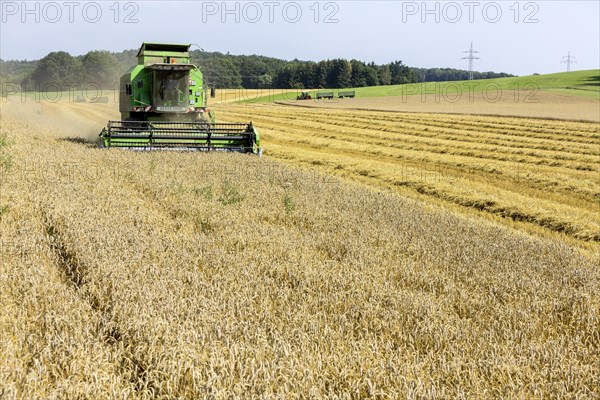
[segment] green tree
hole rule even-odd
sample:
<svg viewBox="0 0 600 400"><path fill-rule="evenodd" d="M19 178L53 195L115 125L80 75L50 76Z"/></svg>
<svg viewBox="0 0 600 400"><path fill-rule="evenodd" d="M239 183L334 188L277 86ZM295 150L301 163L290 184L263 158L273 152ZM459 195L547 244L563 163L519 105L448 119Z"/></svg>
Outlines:
<svg viewBox="0 0 600 400"><path fill-rule="evenodd" d="M31 81L36 84L42 89L57 85L65 89L70 85L79 84L81 80L82 71L80 63L68 53L60 51L50 53L39 61L36 67L31 74Z"/></svg>
<svg viewBox="0 0 600 400"><path fill-rule="evenodd" d="M313 88L317 87L317 64L313 62L306 62L299 65L298 76L299 74L299 80L301 81L304 88Z"/></svg>
<svg viewBox="0 0 600 400"><path fill-rule="evenodd" d="M257 88L269 88L272 86L273 78L270 74L264 74L260 76L259 75Z"/></svg>
<svg viewBox="0 0 600 400"><path fill-rule="evenodd" d="M239 59L239 65L240 73L242 81L242 86L245 88L260 88L260 77L266 75L270 75L271 71L268 65L264 62L257 56L247 56Z"/></svg>
<svg viewBox="0 0 600 400"><path fill-rule="evenodd" d="M380 85L377 67L373 61L366 66L366 85L369 86L376 86Z"/></svg>
<svg viewBox="0 0 600 400"><path fill-rule="evenodd" d="M327 88L345 88L351 86L352 68L350 62L346 60L342 59L336 59L331 61L332 67L329 73L327 81Z"/></svg>
<svg viewBox="0 0 600 400"><path fill-rule="evenodd" d="M325 61L321 61L317 64L316 71L316 75L314 83L314 88L324 88L329 87L329 78L331 71L332 67L332 63L329 59Z"/></svg>
<svg viewBox="0 0 600 400"><path fill-rule="evenodd" d="M273 83L276 86L280 88L296 88L298 85L297 69L295 64L288 64L283 67L276 76L276 77Z"/></svg>
<svg viewBox="0 0 600 400"><path fill-rule="evenodd" d="M90 51L82 58L82 68L85 75L82 84L96 84L103 88L110 87L114 87L119 78L120 72L119 63L116 57L108 51Z"/></svg>
<svg viewBox="0 0 600 400"><path fill-rule="evenodd" d="M395 85L400 84L412 83L416 82L416 76L413 70L407 66L402 63L402 61L395 61L391 63L390 62L389 66L391 74L391 84Z"/></svg>
<svg viewBox="0 0 600 400"><path fill-rule="evenodd" d="M223 57L221 58L209 58L198 63L203 73L206 84L215 86L221 88L238 88L242 87L242 80L239 68L228 58Z"/></svg>
<svg viewBox="0 0 600 400"><path fill-rule="evenodd" d="M381 85L391 85L392 79L391 73L389 65L384 65L379 67L378 72L378 78Z"/></svg>
<svg viewBox="0 0 600 400"><path fill-rule="evenodd" d="M351 67L351 87L362 87L367 86L367 69L364 63L354 59L350 61Z"/></svg>

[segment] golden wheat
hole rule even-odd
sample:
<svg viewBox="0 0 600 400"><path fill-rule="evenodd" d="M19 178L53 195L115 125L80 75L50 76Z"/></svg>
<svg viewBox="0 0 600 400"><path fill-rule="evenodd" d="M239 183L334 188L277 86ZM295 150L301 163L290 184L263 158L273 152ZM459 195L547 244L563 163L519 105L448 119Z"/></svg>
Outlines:
<svg viewBox="0 0 600 400"><path fill-rule="evenodd" d="M140 153L100 149L66 140L49 128L3 121L3 130L10 134L13 167L3 175L0 203L8 207L0 218L2 253L0 281L0 397L5 398L400 398L593 398L599 396L600 277L596 262L559 240L539 239L488 221L473 220L391 193L336 179L325 171L352 171L349 176L368 177L393 158L372 153L368 158L328 147L318 151L309 135L302 146L287 136L301 137L293 130L278 132L283 115L273 115L273 126L265 122L279 109L266 106L257 118L272 156L320 163L303 170L265 159L230 154ZM568 178L589 172L556 167ZM594 140L595 131L581 130L581 141ZM471 186L488 194L482 178ZM457 166L460 160L440 154L440 159ZM226 117L247 112L232 107ZM590 194L583 190L578 195L584 203ZM455 186L463 189L467 179L460 178ZM446 184L450 195L461 192ZM547 180L562 179L540 172ZM585 232L582 220L576 232Z"/></svg>

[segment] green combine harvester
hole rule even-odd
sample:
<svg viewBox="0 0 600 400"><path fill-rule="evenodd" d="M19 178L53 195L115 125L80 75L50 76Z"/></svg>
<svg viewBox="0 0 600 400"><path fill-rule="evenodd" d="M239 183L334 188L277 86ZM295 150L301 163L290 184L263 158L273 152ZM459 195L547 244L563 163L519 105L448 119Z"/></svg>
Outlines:
<svg viewBox="0 0 600 400"><path fill-rule="evenodd" d="M199 68L190 63L189 45L147 43L143 43L137 55L139 63L121 77L119 88L120 93L119 106L121 114L121 121L110 121L100 134L103 147L111 147L144 150L164 149L169 150L231 151L261 154L259 134L251 123L216 123L214 115L207 107L208 89ZM215 96L214 88L210 88L211 97Z"/></svg>

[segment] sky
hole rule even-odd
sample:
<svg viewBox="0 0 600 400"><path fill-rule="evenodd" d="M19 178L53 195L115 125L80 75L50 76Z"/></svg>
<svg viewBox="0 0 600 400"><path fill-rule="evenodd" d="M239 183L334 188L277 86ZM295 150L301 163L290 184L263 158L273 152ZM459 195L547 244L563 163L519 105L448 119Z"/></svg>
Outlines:
<svg viewBox="0 0 600 400"><path fill-rule="evenodd" d="M0 1L0 59L38 59L53 51L66 51L73 55L80 55L92 50L120 51L139 47L142 42L191 43L205 50L236 54L256 54L286 59L319 60L337 58L355 59L380 64L400 60L412 67L445 67L467 69L468 61L462 58L472 42L479 58L474 61L474 70L502 72L524 75L565 71L568 66L560 61L570 53L576 62L570 66L572 70L600 68L600 0L584 1L350 1L130 1Z"/></svg>

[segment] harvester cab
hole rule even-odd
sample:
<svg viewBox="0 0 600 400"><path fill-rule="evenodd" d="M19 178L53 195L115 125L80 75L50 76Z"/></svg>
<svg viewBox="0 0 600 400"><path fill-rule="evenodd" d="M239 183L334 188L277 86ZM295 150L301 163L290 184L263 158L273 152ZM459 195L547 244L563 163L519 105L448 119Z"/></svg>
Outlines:
<svg viewBox="0 0 600 400"><path fill-rule="evenodd" d="M121 121L110 121L100 134L104 147L113 147L150 150L154 149L213 150L261 153L259 134L251 123L217 123L207 104L209 90L199 68L190 62L189 45L147 43L143 43L137 55L138 63L120 78L119 108L121 115ZM214 98L215 88L210 87L210 96Z"/></svg>

